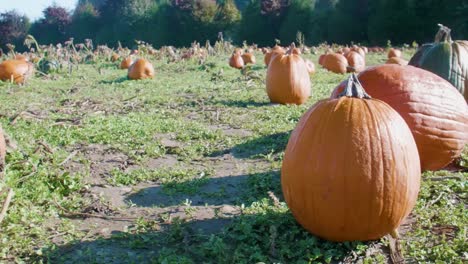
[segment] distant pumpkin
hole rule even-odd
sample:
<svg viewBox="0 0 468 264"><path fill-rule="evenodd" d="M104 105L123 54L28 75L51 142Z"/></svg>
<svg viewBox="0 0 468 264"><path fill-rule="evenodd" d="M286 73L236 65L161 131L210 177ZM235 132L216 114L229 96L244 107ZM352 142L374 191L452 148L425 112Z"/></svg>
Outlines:
<svg viewBox="0 0 468 264"><path fill-rule="evenodd" d="M0 64L0 79L3 81L12 81L18 84L22 84L33 75L34 67L32 63L22 60L6 60Z"/></svg>
<svg viewBox="0 0 468 264"><path fill-rule="evenodd" d="M344 56L340 54L334 53L330 53L325 56L323 63L324 68L335 73L342 74L343 74L347 72L348 62Z"/></svg>
<svg viewBox="0 0 468 264"><path fill-rule="evenodd" d="M241 69L245 66L244 61L240 52L234 52L231 56L229 60L229 65L234 68L239 69Z"/></svg>
<svg viewBox="0 0 468 264"><path fill-rule="evenodd" d="M299 55L293 54L280 54L273 57L270 63L267 71L266 82L267 93L272 103L289 104L294 104L299 105L305 103L311 94L311 85L310 78L307 66L304 60Z"/></svg>
<svg viewBox="0 0 468 264"><path fill-rule="evenodd" d="M254 55L251 53L245 53L241 55L244 62L244 64L254 64L256 63L256 59Z"/></svg>
<svg viewBox="0 0 468 264"><path fill-rule="evenodd" d="M391 48L388 52L387 56L388 58L397 57L401 57L402 52L399 49Z"/></svg>
<svg viewBox="0 0 468 264"><path fill-rule="evenodd" d="M359 53L355 51L352 51L346 54L346 56L348 63L347 72L360 72L364 70L365 70L366 66L365 57L364 57Z"/></svg>
<svg viewBox="0 0 468 264"><path fill-rule="evenodd" d="M121 63L120 66L121 69L127 69L132 65L133 61L133 60L130 56L125 58L124 58Z"/></svg>
<svg viewBox="0 0 468 264"><path fill-rule="evenodd" d="M403 58L397 57L393 57L389 58L386 62L386 64L396 64L401 65L405 66L403 65L408 65L408 61L404 60Z"/></svg>
<svg viewBox="0 0 468 264"><path fill-rule="evenodd" d="M120 56L118 54L114 53L113 53L111 57L111 61L113 62L117 62L115 61L119 60Z"/></svg>
<svg viewBox="0 0 468 264"><path fill-rule="evenodd" d="M139 59L133 63L128 70L128 78L132 80L137 80L142 79L153 78L155 72L153 66L150 62L145 59Z"/></svg>

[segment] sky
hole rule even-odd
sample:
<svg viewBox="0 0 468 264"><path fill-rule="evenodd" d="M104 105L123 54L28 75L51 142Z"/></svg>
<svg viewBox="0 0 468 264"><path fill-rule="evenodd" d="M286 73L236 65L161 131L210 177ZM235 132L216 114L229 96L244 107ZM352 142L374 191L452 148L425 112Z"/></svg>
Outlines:
<svg viewBox="0 0 468 264"><path fill-rule="evenodd" d="M14 9L15 9L21 14L26 14L31 21L37 20L42 17L42 11L47 7L55 3L60 6L64 7L68 10L72 10L75 6L77 0L0 0L0 13Z"/></svg>

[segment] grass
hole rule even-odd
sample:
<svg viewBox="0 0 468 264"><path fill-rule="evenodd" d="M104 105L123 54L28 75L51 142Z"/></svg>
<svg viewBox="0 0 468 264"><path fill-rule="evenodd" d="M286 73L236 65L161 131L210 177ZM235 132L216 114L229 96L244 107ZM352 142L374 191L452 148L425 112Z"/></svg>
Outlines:
<svg viewBox="0 0 468 264"><path fill-rule="evenodd" d="M282 198L279 178L282 158L290 133L303 113L318 100L328 97L333 89L346 76L329 73L320 68L312 78L312 98L303 106L270 105L264 87L266 69L260 64L247 71L245 75L228 67L226 54L209 58L202 67L195 61L169 63L164 60L154 60L156 78L143 81L127 81L124 72L108 62L82 65L71 74L59 73L50 78L36 77L23 87L0 82L0 123L17 147L10 150L7 156L6 181L0 183L0 190L9 187L16 192L6 218L0 225L0 262L73 263L245 263L320 263L341 262L385 263L389 261L387 238L371 242L333 243L322 240L308 233L295 222ZM447 263L463 263L466 259L466 227L468 223L466 209L467 173L440 172L424 173L419 200L411 216L412 224L402 240L404 255L408 262ZM117 220L102 220L122 229L106 235L99 235L104 225L89 218L72 217L96 202L107 204L95 191L96 185L119 190L141 191L147 184L160 186L162 194L156 189L157 197L177 197L177 204L170 202L161 206L145 207L127 199L127 208L111 209L115 216L131 216L136 218L119 225ZM384 54L368 54L367 64L374 65L385 61ZM461 162L466 167L468 154L466 149ZM316 63L318 55L304 55ZM158 162L171 159L177 164ZM403 54L408 59L413 50ZM4 200L6 193L1 193L0 201ZM451 178L438 180L443 175Z"/></svg>

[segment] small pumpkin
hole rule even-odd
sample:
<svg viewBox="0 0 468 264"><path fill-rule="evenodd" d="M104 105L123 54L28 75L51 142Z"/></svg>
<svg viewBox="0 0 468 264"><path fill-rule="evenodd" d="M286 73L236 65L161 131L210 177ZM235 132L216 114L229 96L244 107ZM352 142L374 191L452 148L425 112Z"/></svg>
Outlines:
<svg viewBox="0 0 468 264"><path fill-rule="evenodd" d="M408 65L408 61L407 61L400 57L393 57L389 58L386 62L386 64L395 64L405 66L403 65Z"/></svg>
<svg viewBox="0 0 468 264"><path fill-rule="evenodd" d="M111 62L115 62L119 60L120 56L118 54L114 53L111 55Z"/></svg>
<svg viewBox="0 0 468 264"><path fill-rule="evenodd" d="M468 100L468 41L464 40L452 41L449 28L439 24L439 30L436 35L434 43L423 45L413 57L410 61L410 65L416 66L432 72L440 76L454 85L464 97L467 102Z"/></svg>
<svg viewBox="0 0 468 264"><path fill-rule="evenodd" d="M234 68L238 69L242 69L244 66L244 61L241 54L238 52L234 52L231 56L229 60L229 65Z"/></svg>
<svg viewBox="0 0 468 264"><path fill-rule="evenodd" d="M241 55L244 62L244 64L254 64L256 63L256 59L254 55L255 54L249 53L245 53Z"/></svg>
<svg viewBox="0 0 468 264"><path fill-rule="evenodd" d="M32 63L22 60L7 60L0 63L0 80L5 81L12 81L17 84L24 84L26 80L27 80L33 75L34 71L34 67Z"/></svg>
<svg viewBox="0 0 468 264"><path fill-rule="evenodd" d="M386 103L369 97L355 77L351 76L347 83L345 91L337 98L321 100L311 107L302 117L291 135L285 151L281 172L281 185L286 202L296 220L306 229L313 234L328 240L335 241L374 240L394 231L411 211L416 202L420 186L421 173L417 148L408 126L400 115Z"/></svg>
<svg viewBox="0 0 468 264"><path fill-rule="evenodd" d="M344 56L340 54L334 53L330 53L325 56L323 63L323 67L330 71L335 72L333 73L343 74L347 72L348 62Z"/></svg>
<svg viewBox="0 0 468 264"><path fill-rule="evenodd" d="M349 51L351 52L347 53L345 57L346 57L349 66L347 67L347 71L350 72L360 72L364 70L366 66L365 57L364 57L359 53L355 51Z"/></svg>
<svg viewBox="0 0 468 264"><path fill-rule="evenodd" d="M267 93L272 103L289 104L294 104L299 105L306 102L311 93L311 84L308 69L306 63L299 55L293 54L279 54L273 57L268 67L266 79L266 85Z"/></svg>
<svg viewBox="0 0 468 264"><path fill-rule="evenodd" d="M401 57L401 50L393 48L390 48L387 55L387 58L397 57Z"/></svg>
<svg viewBox="0 0 468 264"><path fill-rule="evenodd" d="M285 54L286 52L284 48L280 46L276 45L272 48L272 50L267 52L264 57L264 62L267 67L268 67L270 61L274 55L281 54Z"/></svg>
<svg viewBox="0 0 468 264"><path fill-rule="evenodd" d="M359 79L366 89L370 96L386 102L398 112L410 127L418 147L422 170L438 170L443 168L453 160L461 155L464 147L468 142L468 107L462 95L446 80L428 71L411 66L403 66L392 64L384 64L367 69L359 74ZM347 84L342 83L332 92L332 97L337 97Z"/></svg>
<svg viewBox="0 0 468 264"><path fill-rule="evenodd" d="M130 56L125 58L121 61L120 68L121 69L127 69L133 64L133 60Z"/></svg>
<svg viewBox="0 0 468 264"><path fill-rule="evenodd" d="M132 64L128 70L128 78L132 80L137 80L142 79L153 78L155 72L153 66L150 62L145 59L138 59Z"/></svg>

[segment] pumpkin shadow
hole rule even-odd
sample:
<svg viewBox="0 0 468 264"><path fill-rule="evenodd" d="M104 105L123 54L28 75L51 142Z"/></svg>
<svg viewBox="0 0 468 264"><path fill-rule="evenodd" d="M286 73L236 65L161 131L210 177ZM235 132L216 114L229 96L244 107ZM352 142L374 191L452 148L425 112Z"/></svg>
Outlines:
<svg viewBox="0 0 468 264"><path fill-rule="evenodd" d="M127 81L129 81L129 80L126 76L124 77L120 77L116 79L112 80L103 80L99 81L99 84L116 84L123 83Z"/></svg>
<svg viewBox="0 0 468 264"><path fill-rule="evenodd" d="M232 107L244 108L253 107L259 107L271 105L271 103L269 102L263 101L265 102L259 102L252 99L248 100L220 100L213 103L217 104L221 104L225 106Z"/></svg>
<svg viewBox="0 0 468 264"><path fill-rule="evenodd" d="M265 157L265 156L278 154L286 149L287 144L290 136L291 131L286 132L281 132L265 136L249 139L243 143L237 145L231 148L219 150L213 152L208 155L212 157L221 156L229 153L233 155L234 157L242 159L253 159Z"/></svg>
<svg viewBox="0 0 468 264"><path fill-rule="evenodd" d="M87 241L78 240L62 245L57 245L42 249L42 255L34 260L50 263L240 263L255 263L259 262L272 263L306 263L311 261L323 263L333 261L337 263L347 262L356 263L358 259L355 252L360 252L359 248L366 244L378 244L374 242L356 242L336 243L323 240L309 233L300 227L289 212L270 209L260 213L235 215L237 216L196 220L175 218L166 222L160 219L150 219L148 223L127 222L128 231L114 231L107 237L94 238Z"/></svg>
<svg viewBox="0 0 468 264"><path fill-rule="evenodd" d="M125 202L134 206L141 207L167 207L183 205L190 202L191 206L200 206L209 205L213 206L249 204L258 199L265 198L268 191L272 190L280 196L280 175L279 171L269 171L271 172L256 173L237 175L227 175L220 177L213 177L205 179L195 179L183 182L166 183L162 185L156 184L146 187L128 195L125 198Z"/></svg>

